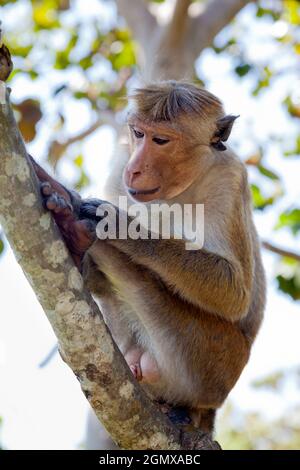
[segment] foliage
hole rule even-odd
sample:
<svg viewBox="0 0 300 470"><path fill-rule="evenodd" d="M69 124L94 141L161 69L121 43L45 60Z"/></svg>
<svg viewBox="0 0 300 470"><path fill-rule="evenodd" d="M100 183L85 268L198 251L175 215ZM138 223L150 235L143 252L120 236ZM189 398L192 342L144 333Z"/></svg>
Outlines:
<svg viewBox="0 0 300 470"><path fill-rule="evenodd" d="M295 0L288 0L280 2L272 2L261 0L252 9L257 19L257 29L254 33L237 19L235 23L222 34L216 37L213 47L216 54L232 58L232 71L241 80L246 80L253 97L264 99L267 94L278 87L278 82L287 93L282 100L282 111L290 123L290 132L286 134L286 129L277 129L268 135L258 137L253 131L253 141L257 141L257 148L244 160L251 168L254 181L251 186L254 208L262 212L276 211L278 215L278 222L273 229L289 232L292 236L290 244L295 244L294 237L298 240L299 230L299 209L295 207L283 209L283 201L289 199L286 188L280 174L272 164L272 155L276 146L284 157L295 160L300 157L300 138L299 129L300 107L300 97L297 85L297 78L299 71L300 38L299 34L300 14L300 4ZM287 258L282 258L276 277L278 288L295 300L300 300L300 285L299 281L300 263ZM265 54L258 52L259 43L253 44L257 36L260 42L264 41ZM261 28L260 22L264 26L264 32Z"/></svg>
<svg viewBox="0 0 300 470"><path fill-rule="evenodd" d="M300 445L300 406L298 400L290 400L290 403L286 410L278 410L270 413L271 405L263 412L254 411L246 413L242 415L229 402L225 407L219 421L218 426L219 432L217 438L224 449L259 450L290 450L299 449ZM300 371L299 367L292 367L285 370L279 370L265 377L255 380L252 384L254 391L263 392L269 397L271 404L274 399L281 398L281 403L286 403L285 394L289 396L292 390L298 391L300 383Z"/></svg>
<svg viewBox="0 0 300 470"><path fill-rule="evenodd" d="M254 412L243 415L242 419L238 421L232 409L228 406L220 423L221 429L217 437L223 449L230 450L292 450L299 449L300 445L300 427L299 423L300 411L300 406L295 406L286 414L279 418L267 418L260 413Z"/></svg>

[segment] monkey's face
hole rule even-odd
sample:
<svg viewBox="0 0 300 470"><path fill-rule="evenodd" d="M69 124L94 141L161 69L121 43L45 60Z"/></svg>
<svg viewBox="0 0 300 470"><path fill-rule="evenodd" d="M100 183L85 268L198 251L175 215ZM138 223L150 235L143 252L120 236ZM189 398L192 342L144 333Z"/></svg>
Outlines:
<svg viewBox="0 0 300 470"><path fill-rule="evenodd" d="M131 197L140 202L147 202L160 199L170 199L180 194L194 182L198 175L199 160L194 152L187 152L184 134L170 125L163 123L147 124L142 121L136 119L130 121L129 125L131 140L131 156L123 174L123 180L127 191Z"/></svg>

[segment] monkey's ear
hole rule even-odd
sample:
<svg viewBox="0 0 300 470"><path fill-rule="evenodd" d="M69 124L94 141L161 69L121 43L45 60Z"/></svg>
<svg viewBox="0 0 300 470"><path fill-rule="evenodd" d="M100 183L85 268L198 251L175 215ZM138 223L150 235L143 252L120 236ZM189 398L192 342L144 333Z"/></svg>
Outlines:
<svg viewBox="0 0 300 470"><path fill-rule="evenodd" d="M215 133L212 139L211 144L213 147L220 151L222 151L226 150L226 146L222 142L227 141L230 135L233 125L235 121L239 116L228 115L224 117L217 120L216 124L217 128Z"/></svg>

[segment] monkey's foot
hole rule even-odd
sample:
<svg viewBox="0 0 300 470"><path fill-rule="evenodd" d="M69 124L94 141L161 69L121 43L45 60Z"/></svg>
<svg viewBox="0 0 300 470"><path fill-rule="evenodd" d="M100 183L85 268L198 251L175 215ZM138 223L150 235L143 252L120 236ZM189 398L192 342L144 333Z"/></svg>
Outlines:
<svg viewBox="0 0 300 470"><path fill-rule="evenodd" d="M172 423L177 426L185 426L190 425L192 421L187 409L183 407L179 407L173 406L169 404L163 400L157 400L155 402L162 413L166 414Z"/></svg>
<svg viewBox="0 0 300 470"><path fill-rule="evenodd" d="M77 214L73 209L71 202L63 195L57 192L49 182L43 182L41 185L41 191L44 207L52 213L55 221L61 232L68 248L78 268L80 269L82 257L96 239L96 221L88 219L79 220Z"/></svg>
<svg viewBox="0 0 300 470"><path fill-rule="evenodd" d="M183 407L171 407L171 409L167 414L169 418L174 425L181 426L185 426L191 424L192 421L187 410Z"/></svg>

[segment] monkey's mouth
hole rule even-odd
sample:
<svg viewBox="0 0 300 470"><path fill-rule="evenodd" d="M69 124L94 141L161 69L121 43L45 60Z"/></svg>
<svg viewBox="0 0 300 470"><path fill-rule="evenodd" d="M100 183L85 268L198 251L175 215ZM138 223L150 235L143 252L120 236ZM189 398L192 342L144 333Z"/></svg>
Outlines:
<svg viewBox="0 0 300 470"><path fill-rule="evenodd" d="M154 194L161 188L159 187L155 187L157 188L146 190L138 190L130 188L127 188L129 193L133 196L144 195L149 195Z"/></svg>

